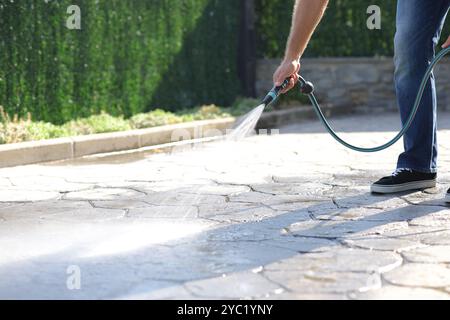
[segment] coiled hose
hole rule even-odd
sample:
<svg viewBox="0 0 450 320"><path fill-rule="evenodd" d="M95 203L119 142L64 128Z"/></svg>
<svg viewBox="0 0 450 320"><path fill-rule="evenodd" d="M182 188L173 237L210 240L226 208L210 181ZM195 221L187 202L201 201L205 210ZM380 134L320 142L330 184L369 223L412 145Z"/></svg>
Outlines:
<svg viewBox="0 0 450 320"><path fill-rule="evenodd" d="M423 95L434 68L441 60L446 55L450 52L450 47L440 51L432 61L427 70L424 76L417 94L415 102L410 115L400 132L390 141L380 146L371 148L366 148L353 145L340 138L339 136L331 126L324 115L314 94L314 87L312 83L299 76L300 89L303 94L307 95L317 115L331 136L337 141L346 147L357 152L370 153L378 152L386 149L392 146L399 141L410 128L415 118L423 97ZM287 87L289 83L289 79L286 79L284 83L280 86L272 89L262 102L267 107L277 99L281 91Z"/></svg>

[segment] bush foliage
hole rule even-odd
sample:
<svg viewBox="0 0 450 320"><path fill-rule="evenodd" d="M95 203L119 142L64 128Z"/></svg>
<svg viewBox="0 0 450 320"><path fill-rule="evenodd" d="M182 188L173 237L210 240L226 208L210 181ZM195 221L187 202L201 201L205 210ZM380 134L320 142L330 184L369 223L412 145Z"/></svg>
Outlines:
<svg viewBox="0 0 450 320"><path fill-rule="evenodd" d="M207 105L188 110L179 111L175 113L158 109L145 113L140 113L134 116L129 119L125 119L121 116L113 116L103 112L101 114L70 121L61 125L57 125L42 121L33 121L30 113L25 117L20 117L16 115L12 117L7 114L2 106L0 106L0 144L14 143L82 135L122 131L133 129L140 129L193 121L224 118L234 116L241 116L255 107L259 101L252 99L239 100L234 103L232 108L222 108L215 105Z"/></svg>
<svg viewBox="0 0 450 320"><path fill-rule="evenodd" d="M0 102L10 116L17 115L25 120L29 112L35 120L60 124L95 115L90 121L105 121L105 113L115 116L133 117L134 123L156 123L181 120L163 112L184 110L199 105L231 105L241 91L237 67L241 0L55 0L0 0ZM375 3L382 8L382 30L367 30L367 7L373 3L368 0L332 0L325 17L306 52L306 56L359 56L392 55L395 26L396 0L379 0ZM257 17L256 22L258 57L278 58L282 56L289 29L294 0L255 0ZM78 5L81 10L81 30L70 30L66 25L69 5ZM150 116L135 115L157 109L161 109ZM111 127L122 127L120 120L112 120ZM450 33L450 23L447 24L444 36Z"/></svg>
<svg viewBox="0 0 450 320"><path fill-rule="evenodd" d="M305 54L310 57L351 56L393 56L393 39L395 32L396 6L397 1L385 0L372 1L368 0L331 0L327 11ZM258 53L260 57L278 58L283 56L290 25L294 0L256 0L257 19ZM371 5L378 5L381 9L381 30L368 30L367 25L367 8ZM450 33L450 23L447 22L443 36L447 37Z"/></svg>
<svg viewBox="0 0 450 320"><path fill-rule="evenodd" d="M60 0L56 1L32 0L0 1L0 102L10 115L18 114L23 117L30 112L35 119L59 123L104 112L129 117L140 112L150 111L156 106L164 106L165 110L178 110L199 105L213 103L229 106L238 94L240 87L236 69L240 0L96 0ZM78 5L81 10L81 30L69 30L65 22L70 16L66 10L71 5Z"/></svg>

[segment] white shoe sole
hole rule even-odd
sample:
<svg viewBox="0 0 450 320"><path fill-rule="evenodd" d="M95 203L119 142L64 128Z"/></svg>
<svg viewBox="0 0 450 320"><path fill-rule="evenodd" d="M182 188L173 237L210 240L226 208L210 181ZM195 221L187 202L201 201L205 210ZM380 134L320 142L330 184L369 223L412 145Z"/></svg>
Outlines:
<svg viewBox="0 0 450 320"><path fill-rule="evenodd" d="M450 204L450 193L447 193L445 197L445 202Z"/></svg>
<svg viewBox="0 0 450 320"><path fill-rule="evenodd" d="M371 187L371 192L374 193L386 194L397 193L407 191L418 190L432 188L436 187L436 180L426 180L422 181L418 181L395 185L390 186L386 186L374 184ZM450 202L450 195L447 195L446 200Z"/></svg>

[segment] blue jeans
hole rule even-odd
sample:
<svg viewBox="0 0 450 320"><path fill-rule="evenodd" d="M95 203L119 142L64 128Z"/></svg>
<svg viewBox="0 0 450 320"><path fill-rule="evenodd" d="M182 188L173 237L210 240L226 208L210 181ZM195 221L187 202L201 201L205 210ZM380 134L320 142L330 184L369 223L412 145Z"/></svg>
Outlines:
<svg viewBox="0 0 450 320"><path fill-rule="evenodd" d="M435 47L438 43L448 10L450 6L450 0L398 0L397 11L397 30L395 38L395 83L398 103L403 124L407 121L414 103L422 79L430 62L435 57ZM426 173L435 173L437 169L437 158L438 154L436 117L437 105L436 89L434 76L432 76L425 91L424 96L416 117L411 127L407 132L404 138L404 144L405 152L399 156L398 168L407 168Z"/></svg>

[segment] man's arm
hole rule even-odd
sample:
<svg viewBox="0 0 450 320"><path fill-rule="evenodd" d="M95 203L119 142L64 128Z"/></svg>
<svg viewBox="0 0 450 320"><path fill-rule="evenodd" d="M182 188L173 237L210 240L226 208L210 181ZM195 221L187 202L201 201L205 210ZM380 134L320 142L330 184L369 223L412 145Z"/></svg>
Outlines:
<svg viewBox="0 0 450 320"><path fill-rule="evenodd" d="M299 60L303 54L317 26L321 20L328 4L328 0L296 0L294 9L293 20L290 34L287 45L284 59L282 63L275 73L273 79L276 86L281 85L285 79L291 77L290 85L282 92L284 93L293 88L298 80L297 74L300 70L300 64Z"/></svg>

